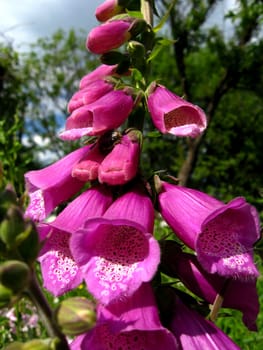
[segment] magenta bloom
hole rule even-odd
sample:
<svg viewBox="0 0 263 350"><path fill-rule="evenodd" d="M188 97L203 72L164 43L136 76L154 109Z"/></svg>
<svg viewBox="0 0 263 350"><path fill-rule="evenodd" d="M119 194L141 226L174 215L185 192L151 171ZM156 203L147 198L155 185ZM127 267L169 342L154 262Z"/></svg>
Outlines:
<svg viewBox="0 0 263 350"><path fill-rule="evenodd" d="M44 287L56 296L60 295L76 287L82 282L83 278L82 274L75 262L69 248L69 240L72 234L82 226L83 222L90 218L102 215L110 205L112 201L112 197L110 192L101 186L92 188L84 192L68 205L57 217L53 222L43 225L39 229L41 238L45 240L44 245L40 252L38 259L41 265L42 274L44 283Z"/></svg>
<svg viewBox="0 0 263 350"><path fill-rule="evenodd" d="M108 76L116 75L116 73L117 65L107 65L103 64L99 66L91 72L83 77L80 82L80 89L83 89L87 87L91 84L98 80L101 80L107 77Z"/></svg>
<svg viewBox="0 0 263 350"><path fill-rule="evenodd" d="M118 0L106 0L100 5L96 8L96 10L95 15L98 21L103 22L107 21L108 20L112 17L123 12L123 7L118 5Z"/></svg>
<svg viewBox="0 0 263 350"><path fill-rule="evenodd" d="M148 108L152 118L152 120L157 129L163 133L169 133L178 136L187 136L196 137L206 128L207 122L205 114L201 108L188 102L180 97L174 94L162 85L156 85L153 91L150 92L147 103L148 103Z"/></svg>
<svg viewBox="0 0 263 350"><path fill-rule="evenodd" d="M114 87L113 84L107 82L101 79L93 82L89 84L86 88L82 89L74 94L69 102L68 106L68 110L71 114L74 110L80 107L91 103L95 101L107 93L113 90Z"/></svg>
<svg viewBox="0 0 263 350"><path fill-rule="evenodd" d="M133 106L133 101L132 97L122 90L115 91L112 91L101 97L101 98L90 104L80 107L74 111L66 121L66 130L60 134L60 138L64 140L74 140L86 135L92 136L96 135L100 135L111 129L114 129L120 126L126 119L132 110Z"/></svg>
<svg viewBox="0 0 263 350"><path fill-rule="evenodd" d="M99 181L102 183L106 183L110 185L121 185L131 180L137 174L140 154L140 145L139 140L132 137L128 134L123 136L120 143L116 145L113 149L105 158L102 162L99 169Z"/></svg>
<svg viewBox="0 0 263 350"><path fill-rule="evenodd" d="M165 328L161 325L158 314L158 310L156 305L151 287L145 282L130 298L106 308L100 305L98 308L98 319L96 327L85 335L76 338L70 346L71 350L90 349L97 350L108 349L155 350L165 349L166 350L175 350L179 349L175 337Z"/></svg>
<svg viewBox="0 0 263 350"><path fill-rule="evenodd" d="M133 294L139 287L142 283L151 280L156 271L160 258L160 250L157 242L152 235L154 220L154 210L150 199L145 195L135 190L125 194L117 199L109 208L102 217L87 220L81 229L76 232L72 237L70 247L75 260L81 268L89 290L101 303L106 304L123 300Z"/></svg>
<svg viewBox="0 0 263 350"><path fill-rule="evenodd" d="M99 148L97 144L96 144L91 147L89 152L85 158L84 158L72 168L72 176L80 180L81 181L89 181L96 180L98 177L98 173L100 165L103 160L105 156L101 153Z"/></svg>
<svg viewBox="0 0 263 350"><path fill-rule="evenodd" d="M203 317L193 310L191 310L177 297L176 297L174 316L172 323L170 328L172 332L176 337L180 343L180 349L190 350L199 350L203 349L210 350L241 350L230 338L211 322L203 318Z"/></svg>
<svg viewBox="0 0 263 350"><path fill-rule="evenodd" d="M222 307L231 308L239 310L243 313L243 321L250 331L257 331L256 321L259 310L259 303L256 286L256 280L248 281L243 281L235 279L227 279L217 274L210 274L204 270L198 261L196 256L194 255L182 252L181 249L176 248L173 241L167 241L162 256L162 267L164 272L171 276L179 278L185 285L188 289L199 297L207 301L208 303L213 304L217 295L224 290L223 295L224 299Z"/></svg>
<svg viewBox="0 0 263 350"><path fill-rule="evenodd" d="M127 19L117 20L107 22L99 26L92 29L89 34L86 45L88 49L92 52L96 54L102 54L119 47L132 37L129 31L130 27L134 19L128 18Z"/></svg>
<svg viewBox="0 0 263 350"><path fill-rule="evenodd" d="M30 203L24 215L36 221L43 221L47 216L56 206L65 201L75 194L83 187L84 183L78 179L72 177L71 173L73 166L81 160L84 156L88 154L90 149L93 146L85 146L85 147L78 149L51 165L41 170L30 171L25 174L26 187L30 198Z"/></svg>
<svg viewBox="0 0 263 350"><path fill-rule="evenodd" d="M204 193L195 190L169 184L162 181L162 190L158 197L161 215L171 227L179 238L188 246L196 251L198 259L202 266L210 273L217 273L223 276L244 279L254 278L258 276L258 271L253 261L253 244L260 238L260 227L258 215L256 209L250 205L241 197L234 199L227 204L223 203Z"/></svg>

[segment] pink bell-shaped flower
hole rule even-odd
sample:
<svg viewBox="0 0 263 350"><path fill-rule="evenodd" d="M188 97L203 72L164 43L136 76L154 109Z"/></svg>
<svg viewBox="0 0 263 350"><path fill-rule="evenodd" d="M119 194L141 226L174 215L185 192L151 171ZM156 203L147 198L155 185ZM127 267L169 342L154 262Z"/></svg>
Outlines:
<svg viewBox="0 0 263 350"><path fill-rule="evenodd" d="M220 294L223 298L222 307L240 310L243 314L243 321L249 330L253 331L257 331L256 321L259 310L259 303L256 285L256 280L248 281L244 281L236 279L227 279L217 274L210 274L204 270L195 255L183 252L174 241L170 240L164 242L163 246L161 264L161 270L169 276L179 278L190 291L211 304L215 302L216 296Z"/></svg>
<svg viewBox="0 0 263 350"><path fill-rule="evenodd" d="M69 204L57 217L54 221L46 224L42 224L39 228L40 236L44 243L43 247L40 252L38 259L40 263L42 272L44 287L54 295L58 296L75 288L82 282L83 278L82 273L73 258L69 248L69 241L72 234L82 226L83 222L90 218L103 215L112 202L111 192L102 186L98 186L91 188L84 192Z"/></svg>
<svg viewBox="0 0 263 350"><path fill-rule="evenodd" d="M115 76L116 74L117 65L109 65L103 64L99 66L91 72L83 77L80 82L80 86L79 84L80 89L83 89L87 87L91 84L98 80L100 80L104 79L109 76Z"/></svg>
<svg viewBox="0 0 263 350"><path fill-rule="evenodd" d="M162 85L155 84L150 89L150 91L147 102L149 111L153 122L157 129L163 133L169 133L178 136L188 136L195 137L205 130L207 123L206 116L202 109L174 94Z"/></svg>
<svg viewBox="0 0 263 350"><path fill-rule="evenodd" d="M129 18L119 20L115 20L104 23L97 27L93 28L90 32L88 36L86 45L88 49L92 52L96 54L102 54L119 47L132 37L129 31L131 25L134 19L127 17Z"/></svg>
<svg viewBox="0 0 263 350"><path fill-rule="evenodd" d="M112 91L104 95L93 103L80 107L74 111L66 121L66 130L60 134L60 138L64 140L74 140L86 135L93 136L102 134L109 130L117 128L124 122L132 110L133 106L133 101L132 96L123 90L115 90L117 91Z"/></svg>
<svg viewBox="0 0 263 350"><path fill-rule="evenodd" d="M107 21L108 20L112 17L123 12L124 10L124 8L117 3L120 1L116 0L106 0L100 5L96 8L95 15L98 21L103 22Z"/></svg>
<svg viewBox="0 0 263 350"><path fill-rule="evenodd" d="M72 168L72 175L73 177L78 179L81 181L89 181L96 180L98 177L98 173L100 165L104 158L105 157L100 151L98 144L95 144L90 150L86 157L84 158Z"/></svg>
<svg viewBox="0 0 263 350"><path fill-rule="evenodd" d="M113 90L114 88L113 84L110 83L102 79L95 81L91 83L85 88L80 90L73 95L68 104L68 111L71 113L76 109L80 107L91 103L94 102L101 97L107 93Z"/></svg>
<svg viewBox="0 0 263 350"><path fill-rule="evenodd" d="M142 283L150 280L156 271L160 258L160 250L157 242L152 235L154 220L154 210L150 198L136 189L118 198L109 208L102 217L87 220L80 230L79 230L72 236L70 246L75 260L81 269L89 291L102 303L106 305L113 302L117 302L132 295L139 287Z"/></svg>
<svg viewBox="0 0 263 350"><path fill-rule="evenodd" d="M99 179L100 183L106 183L110 185L120 185L124 184L132 179L137 174L140 154L140 139L138 136L138 131L132 131L122 137L120 143L117 144L113 149L104 159L101 164L99 168Z"/></svg>
<svg viewBox="0 0 263 350"><path fill-rule="evenodd" d="M195 311L189 309L177 296L175 299L173 320L171 324L170 329L177 339L180 344L178 349L193 350L199 350L203 349L212 350L241 350L230 338L211 322L207 320L200 315Z"/></svg>
<svg viewBox="0 0 263 350"><path fill-rule="evenodd" d="M162 349L169 350L178 350L177 341L170 331L162 326L159 319L158 310L150 284L144 283L131 297L115 304L105 307L99 304L98 311L97 324L92 330L87 333L76 338L70 346L71 350L90 349L96 350L105 349L125 349L138 350L142 349L147 350L158 350Z"/></svg>
<svg viewBox="0 0 263 350"><path fill-rule="evenodd" d="M160 212L162 216L180 239L188 246L196 251L198 260L206 271L228 277L233 277L245 280L257 277L259 273L253 261L253 245L260 237L260 227L258 215L256 209L247 203L244 198L239 197L226 204L225 204L202 192L195 190L162 182L161 187L161 191L158 197Z"/></svg>
<svg viewBox="0 0 263 350"><path fill-rule="evenodd" d="M26 210L25 216L37 221L42 221L51 213L56 206L65 201L78 192L83 187L84 182L72 177L71 173L73 168L83 157L87 155L92 147L92 145L78 149L51 165L41 170L30 171L25 174L26 188L29 193L30 201L29 205Z"/></svg>

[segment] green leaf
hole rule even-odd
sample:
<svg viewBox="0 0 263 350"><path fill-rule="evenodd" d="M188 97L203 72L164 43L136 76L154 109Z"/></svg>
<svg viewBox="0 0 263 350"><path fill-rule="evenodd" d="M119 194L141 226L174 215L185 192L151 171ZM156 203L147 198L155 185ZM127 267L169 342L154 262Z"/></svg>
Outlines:
<svg viewBox="0 0 263 350"><path fill-rule="evenodd" d="M158 32L164 25L166 23L170 13L172 9L175 5L177 0L173 0L169 7L167 11L157 26L155 26L153 30L154 32Z"/></svg>

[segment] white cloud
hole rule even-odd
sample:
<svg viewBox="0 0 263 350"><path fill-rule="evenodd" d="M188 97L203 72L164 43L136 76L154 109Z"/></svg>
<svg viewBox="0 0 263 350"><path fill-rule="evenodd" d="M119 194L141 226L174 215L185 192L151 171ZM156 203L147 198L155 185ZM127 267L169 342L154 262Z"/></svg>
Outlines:
<svg viewBox="0 0 263 350"><path fill-rule="evenodd" d="M15 46L35 41L38 38L48 36L59 28L68 29L72 27L76 29L83 28L88 32L93 27L97 25L97 21L94 14L96 8L103 0L96 0L92 1L84 0L37 0L39 1L31 0L0 0L0 7L1 18L0 29L0 33L5 37L14 41Z"/></svg>

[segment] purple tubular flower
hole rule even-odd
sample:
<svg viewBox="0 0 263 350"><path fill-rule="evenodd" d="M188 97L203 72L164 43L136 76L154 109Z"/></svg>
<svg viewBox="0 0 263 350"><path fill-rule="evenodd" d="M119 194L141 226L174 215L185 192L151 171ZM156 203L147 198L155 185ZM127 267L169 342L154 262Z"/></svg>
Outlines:
<svg viewBox="0 0 263 350"><path fill-rule="evenodd" d="M102 186L91 188L84 192L68 205L57 217L53 222L40 226L40 236L45 242L43 247L40 252L38 259L41 265L42 274L45 288L50 291L53 295L58 296L76 287L82 282L83 278L82 274L73 258L69 248L69 240L72 234L81 227L84 221L88 218L99 216L105 212L112 202L112 197L110 192Z"/></svg>
<svg viewBox="0 0 263 350"><path fill-rule="evenodd" d="M258 215L256 209L245 201L244 198L239 197L226 204L223 203L204 193L195 190L169 184L162 181L162 190L158 197L161 215L166 221L180 239L188 246L196 251L198 260L206 271L228 277L234 277L240 279L252 279L258 276L258 271L253 261L253 245L260 237L260 227Z"/></svg>
<svg viewBox="0 0 263 350"><path fill-rule="evenodd" d="M71 175L72 167L81 160L84 156L88 154L92 146L85 146L85 147L78 149L51 165L43 169L34 171L27 172L25 175L26 186L30 199L30 203L26 210L25 216L37 221L43 221L47 216L55 207L75 194L83 187L84 183L78 179L72 177Z"/></svg>
<svg viewBox="0 0 263 350"><path fill-rule="evenodd" d="M110 306L106 308L100 305L98 308L98 321L96 327L86 334L76 338L71 345L71 350L78 350L91 349L95 350L110 349L158 350L162 349L169 350L175 350L179 349L175 337L165 328L161 324L158 315L158 311L151 287L145 282L129 299Z"/></svg>
<svg viewBox="0 0 263 350"><path fill-rule="evenodd" d="M68 106L68 110L71 114L74 110L80 107L91 103L95 101L107 93L113 90L114 87L113 84L107 82L101 79L102 80L97 80L91 83L85 88L79 91L74 94L69 102Z"/></svg>
<svg viewBox="0 0 263 350"><path fill-rule="evenodd" d="M93 136L102 134L109 130L117 128L124 122L132 110L133 106L133 100L131 96L121 89L116 91L112 91L106 94L91 104L80 107L74 111L66 121L66 130L60 134L60 138L64 140L74 140L86 135Z"/></svg>
<svg viewBox="0 0 263 350"><path fill-rule="evenodd" d="M152 235L154 220L154 210L150 199L141 192L135 190L125 194L117 199L109 208L102 217L87 220L81 229L76 232L72 237L70 245L75 260L82 270L90 292L102 303L106 305L126 298L133 294L140 286L144 282L149 281L155 273L160 260L160 250L157 242Z"/></svg>
<svg viewBox="0 0 263 350"><path fill-rule="evenodd" d="M180 349L190 350L198 350L202 349L213 350L241 350L230 338L211 322L203 318L203 317L193 310L191 310L177 297L175 300L175 308L173 320L170 328L172 332L176 337L180 343Z"/></svg>
<svg viewBox="0 0 263 350"><path fill-rule="evenodd" d="M187 136L196 137L206 128L207 122L205 114L201 108L188 102L180 97L174 94L162 85L156 85L150 93L147 102L149 111L153 122L157 129L163 133L169 133L178 136Z"/></svg>
<svg viewBox="0 0 263 350"><path fill-rule="evenodd" d="M140 155L140 144L138 139L132 137L128 134L123 136L120 143L116 145L110 153L105 157L100 166L99 171L99 179L100 183L106 183L110 185L120 185L124 184L134 178L138 170L139 159Z"/></svg>
<svg viewBox="0 0 263 350"><path fill-rule="evenodd" d="M90 150L90 151L87 155L87 157L83 158L80 162L75 165L72 170L72 176L82 181L89 181L96 180L98 177L98 173L100 165L103 160L105 156L101 153L97 144L95 144Z"/></svg>
<svg viewBox="0 0 263 350"><path fill-rule="evenodd" d="M124 10L124 8L123 7L118 5L118 0L106 0L100 5L96 8L95 15L98 21L103 22L107 21L108 20L112 17L123 12Z"/></svg>
<svg viewBox="0 0 263 350"><path fill-rule="evenodd" d="M164 250L162 256L162 267L164 272L171 276L175 276L181 280L189 290L201 298L212 304L214 303L216 296L220 293L224 297L222 307L231 308L239 310L243 313L243 321L249 330L253 331L257 331L256 321L259 310L259 303L256 285L256 280L248 281L242 281L234 279L227 279L217 274L210 274L204 270L198 261L196 256L192 254L182 252L181 249L176 248L173 241L166 241Z"/></svg>
<svg viewBox="0 0 263 350"><path fill-rule="evenodd" d="M130 33L129 34L129 29L134 19L128 18L126 19L110 21L100 25L100 26L96 27L91 30L87 39L86 45L88 49L92 52L96 54L102 54L119 47L132 37Z"/></svg>
<svg viewBox="0 0 263 350"><path fill-rule="evenodd" d="M116 73L117 65L107 65L103 64L99 66L94 70L90 73L86 75L81 79L80 84L80 89L83 89L87 87L91 84L98 80L100 80L105 78L108 76L116 75Z"/></svg>

